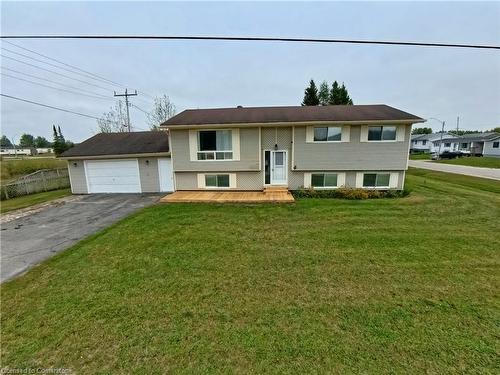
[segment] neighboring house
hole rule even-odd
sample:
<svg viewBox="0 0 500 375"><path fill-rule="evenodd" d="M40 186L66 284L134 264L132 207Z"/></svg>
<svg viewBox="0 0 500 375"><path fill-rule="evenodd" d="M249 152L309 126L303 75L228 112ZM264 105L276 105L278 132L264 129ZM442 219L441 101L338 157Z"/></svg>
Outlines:
<svg viewBox="0 0 500 375"><path fill-rule="evenodd" d="M421 118L386 105L336 105L330 106L264 107L244 108L202 109L186 110L163 123L161 127L169 130L175 190L261 190L268 187L279 186L294 190L301 188L335 189L342 186L375 189L402 189L407 166L412 124L426 121Z"/></svg>
<svg viewBox="0 0 500 375"><path fill-rule="evenodd" d="M31 147L24 147L19 146L15 147L1 147L0 151L0 155L29 155L27 156L35 155L37 154L37 150L35 148Z"/></svg>
<svg viewBox="0 0 500 375"><path fill-rule="evenodd" d="M464 136L447 139L442 141L441 152L448 151L458 151L475 156L498 156L498 144L495 148L495 140L499 139L500 135L499 133L491 132L487 132L483 133L475 133L464 135ZM435 148L439 148L440 141L438 140L433 142ZM448 150L448 146L450 146Z"/></svg>
<svg viewBox="0 0 500 375"><path fill-rule="evenodd" d="M53 148L36 148L37 153L40 154L53 153Z"/></svg>
<svg viewBox="0 0 500 375"><path fill-rule="evenodd" d="M148 131L146 132L116 133L100 133L73 147L62 154L61 159L67 159L72 191L76 194L99 193L134 193L157 192L171 192L174 188L168 137L167 133L163 131Z"/></svg>
<svg viewBox="0 0 500 375"><path fill-rule="evenodd" d="M441 133L433 133L431 134L420 134L411 136L411 140L410 151L413 153L418 152L431 153L438 152L438 147L436 147L434 142L441 140ZM454 135L447 133L443 133L442 138L444 140L455 137ZM442 152L444 151L445 143L444 141L441 151ZM446 147L451 148L451 144ZM450 149L447 150L450 151Z"/></svg>
<svg viewBox="0 0 500 375"><path fill-rule="evenodd" d="M486 139L484 143L483 154L484 156L495 157L500 157L500 134L497 133L496 137L493 137L487 140Z"/></svg>

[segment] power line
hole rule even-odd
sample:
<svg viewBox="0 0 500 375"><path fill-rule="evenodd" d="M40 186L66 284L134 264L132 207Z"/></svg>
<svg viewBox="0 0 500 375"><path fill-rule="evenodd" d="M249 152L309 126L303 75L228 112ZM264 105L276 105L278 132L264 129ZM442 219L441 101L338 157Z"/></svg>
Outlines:
<svg viewBox="0 0 500 375"><path fill-rule="evenodd" d="M61 61L43 54L32 50L14 43L4 40L4 42L14 46L21 49L32 53L58 63L72 68L80 71L87 74L108 82L119 86L124 87L126 86L98 75L80 68L70 64Z"/></svg>
<svg viewBox="0 0 500 375"><path fill-rule="evenodd" d="M87 74L83 76L89 75L93 77L88 78L97 79L102 81L106 81L106 83L120 86L126 89L126 86L93 73L75 66L56 59L35 51L21 46L17 44L4 40L2 41L4 42L21 49L32 53L58 63L64 65L82 72ZM153 96L141 90L140 89L140 93L153 99ZM73 72L77 74L81 74L82 73ZM12 53L21 54L11 51ZM33 59L33 58L26 56L27 57ZM10 51L4 48L3 49ZM57 68L64 69L59 67ZM47 64L49 63L43 62ZM55 65L49 64L53 66ZM24 56L26 55L21 55ZM38 61L40 60L35 60Z"/></svg>
<svg viewBox="0 0 500 375"><path fill-rule="evenodd" d="M1 93L0 92L0 96L6 97L12 99L40 106L48 108L65 112L75 114L81 116L99 120L100 118L94 116L81 113L61 108L48 105L17 97Z"/></svg>
<svg viewBox="0 0 500 375"><path fill-rule="evenodd" d="M66 71L83 76L87 78L99 81L103 81L103 80L95 78L89 75L85 74L69 69L38 59L32 57L21 53L19 53L3 47L1 47L1 49L8 52L9 53L15 54L34 61L44 64ZM114 85L107 82L103 83L110 85Z"/></svg>
<svg viewBox="0 0 500 375"><path fill-rule="evenodd" d="M34 67L38 69L42 70L70 79L89 85L108 91L110 91L110 89L88 82L72 77L63 74L55 71L38 66L34 64L28 63L8 56L2 55L0 54L3 58L6 58L26 65Z"/></svg>
<svg viewBox="0 0 500 375"><path fill-rule="evenodd" d="M149 115L149 113L136 105L131 103L131 106L134 107L147 115Z"/></svg>
<svg viewBox="0 0 500 375"><path fill-rule="evenodd" d="M4 73L0 73L0 75L15 79L26 82L32 84L52 89L60 91L62 91L70 93L77 95L82 95L87 97L98 98L96 99L114 100L111 98L107 97L100 95L101 96L90 95L69 90L51 86L25 79L13 76L9 74Z"/></svg>
<svg viewBox="0 0 500 375"><path fill-rule="evenodd" d="M32 78L48 82L72 89L73 90L77 90L88 93L94 95L106 97L104 95L83 89L68 85L64 84L48 79L34 75L23 72L13 69L7 67L1 66L1 69L9 71L16 73Z"/></svg>
<svg viewBox="0 0 500 375"><path fill-rule="evenodd" d="M2 39L97 39L113 39L146 40L197 40L230 41L287 42L310 43L332 43L355 44L395 45L405 46L442 47L459 48L490 49L500 49L500 46L490 45L464 44L429 42L390 41L380 40L337 39L313 38L268 37L224 36L181 36L145 35L5 35L0 37Z"/></svg>

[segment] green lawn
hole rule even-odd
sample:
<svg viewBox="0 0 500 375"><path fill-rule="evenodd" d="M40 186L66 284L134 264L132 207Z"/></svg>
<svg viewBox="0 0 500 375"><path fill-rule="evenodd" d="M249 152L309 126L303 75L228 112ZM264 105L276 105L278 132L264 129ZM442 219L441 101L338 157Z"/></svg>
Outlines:
<svg viewBox="0 0 500 375"><path fill-rule="evenodd" d="M441 163L459 165L472 166L477 167L496 168L500 168L500 158L490 157L461 157L463 158L451 159L444 159L437 161Z"/></svg>
<svg viewBox="0 0 500 375"><path fill-rule="evenodd" d="M31 206L67 196L72 194L70 189L59 189L61 190L56 190L34 194L24 196L7 200L1 201L0 204L0 213L5 213L14 210Z"/></svg>
<svg viewBox="0 0 500 375"><path fill-rule="evenodd" d="M357 201L303 199L292 205L245 205L173 204L152 206L91 237L2 287L2 367L68 367L78 373L367 373L497 373L498 367L500 264L500 186L499 182L429 171L411 170L407 179L413 193L406 198Z"/></svg>
<svg viewBox="0 0 500 375"><path fill-rule="evenodd" d="M431 154L429 153L423 153L419 154L410 154L409 157L410 160L430 160L431 158Z"/></svg>
<svg viewBox="0 0 500 375"><path fill-rule="evenodd" d="M41 169L45 169L66 168L67 162L63 160L47 157L44 158L40 157L38 158L14 159L2 158L0 161L1 178L2 182L16 178L36 171Z"/></svg>

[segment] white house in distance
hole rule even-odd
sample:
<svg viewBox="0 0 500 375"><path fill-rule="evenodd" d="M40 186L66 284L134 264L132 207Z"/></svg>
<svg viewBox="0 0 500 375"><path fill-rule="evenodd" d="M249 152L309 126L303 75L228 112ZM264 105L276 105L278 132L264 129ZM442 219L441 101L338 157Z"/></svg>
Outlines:
<svg viewBox="0 0 500 375"><path fill-rule="evenodd" d="M2 147L0 150L0 155L6 156L25 155L32 156L30 155L34 155L38 152L35 148L31 147L24 147L18 146L16 147Z"/></svg>
<svg viewBox="0 0 500 375"><path fill-rule="evenodd" d="M465 154L469 154L475 156L483 156L500 157L500 133L492 132L487 132L483 133L475 133L469 134L459 137L447 138L449 139L443 139L441 147L441 152L448 151L459 151ZM439 149L440 140L439 139L432 142L435 149Z"/></svg>
<svg viewBox="0 0 500 375"><path fill-rule="evenodd" d="M411 136L411 141L410 150L412 153L416 153L420 152L429 153L439 152L439 142L441 139L441 133L433 133L431 134L416 134ZM450 138L455 138L455 136L451 134L447 133L443 133L442 136L443 141ZM445 143L443 142L441 152L445 151L444 147ZM439 141L436 148L435 141ZM452 151L449 148L448 151ZM447 146L450 147L451 145Z"/></svg>

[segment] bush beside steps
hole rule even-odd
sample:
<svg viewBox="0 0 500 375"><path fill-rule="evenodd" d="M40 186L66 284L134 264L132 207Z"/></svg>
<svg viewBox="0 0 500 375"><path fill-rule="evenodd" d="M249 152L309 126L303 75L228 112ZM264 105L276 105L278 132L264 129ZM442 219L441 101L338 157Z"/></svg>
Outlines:
<svg viewBox="0 0 500 375"><path fill-rule="evenodd" d="M410 192L409 190L379 190L355 188L341 187L341 188L329 190L316 190L312 188L299 188L299 190L292 191L293 198L335 198L353 200L388 198L396 198L408 196Z"/></svg>

